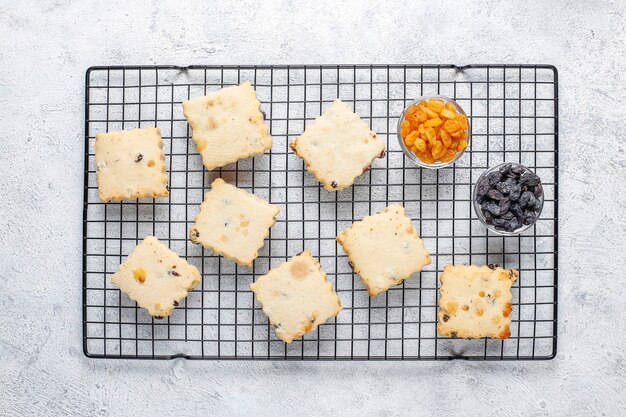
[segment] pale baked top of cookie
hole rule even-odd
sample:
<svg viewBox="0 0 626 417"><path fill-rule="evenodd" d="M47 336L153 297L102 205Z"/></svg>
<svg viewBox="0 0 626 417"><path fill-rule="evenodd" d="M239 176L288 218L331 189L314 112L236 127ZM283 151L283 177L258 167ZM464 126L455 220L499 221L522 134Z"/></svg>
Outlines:
<svg viewBox="0 0 626 417"><path fill-rule="evenodd" d="M356 178L364 173L371 165L374 158L383 156L385 145L361 118L353 112L350 106L337 98L314 122L307 126L303 134L295 139L291 146L295 153L304 160L307 168L324 186L327 191L339 191L353 184Z"/></svg>
<svg viewBox="0 0 626 417"><path fill-rule="evenodd" d="M227 183L219 178L212 183L210 191L206 193L204 200L200 206L200 210L190 231L190 237L192 241L212 250L216 253L245 266L251 266L253 261L258 255L258 251L262 247L271 227L275 223L279 208L254 195Z"/></svg>
<svg viewBox="0 0 626 417"><path fill-rule="evenodd" d="M200 97L183 102L183 112L192 130L192 137L202 158L206 169L211 170L250 156L260 154L271 148L272 140L262 114L260 104L255 91L249 82L245 82L239 85L227 87Z"/></svg>
<svg viewBox="0 0 626 417"><path fill-rule="evenodd" d="M181 258L153 236L147 236L142 242L137 245L119 269L112 277L112 282L117 286L141 307L147 309L150 315L164 317L170 315L179 302L187 296L189 292L200 283L201 277L197 268Z"/></svg>
<svg viewBox="0 0 626 417"><path fill-rule="evenodd" d="M319 324L323 323L329 318L337 315L342 309L340 300L319 264L311 255L309 251L305 251L293 257L288 261L273 269L249 286L256 295L257 300L261 303L263 310L276 330L276 335L282 340L288 343L295 339L315 330Z"/></svg>
<svg viewBox="0 0 626 417"><path fill-rule="evenodd" d="M441 281L437 330L440 335L465 338L475 338L488 337L501 339L509 337L511 320L510 315L512 308L511 302L512 296L511 287L518 277L518 270L484 266L446 265L441 276Z"/></svg>
<svg viewBox="0 0 626 417"><path fill-rule="evenodd" d="M359 274L368 289L368 293L373 297L408 278L414 273L421 271L424 266L431 263L431 259L410 219L405 213L404 207L396 204L392 204L379 213L365 218L354 223L351 227L340 234L337 239L347 254L355 272Z"/></svg>
<svg viewBox="0 0 626 417"><path fill-rule="evenodd" d="M163 142L158 128L143 128L96 134L95 147L95 154L99 195L103 201L131 199L149 197L168 196L167 178L163 148Z"/></svg>

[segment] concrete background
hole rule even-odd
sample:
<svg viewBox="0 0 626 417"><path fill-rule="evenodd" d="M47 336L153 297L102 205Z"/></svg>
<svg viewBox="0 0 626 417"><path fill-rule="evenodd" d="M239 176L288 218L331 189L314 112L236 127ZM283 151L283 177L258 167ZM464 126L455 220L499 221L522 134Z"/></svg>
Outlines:
<svg viewBox="0 0 626 417"><path fill-rule="evenodd" d="M59 1L19 2L4 0L0 2L0 290L0 416L45 415L246 415L522 415L617 416L626 414L625 383L624 247L626 199L625 119L626 5L623 1L539 1L341 2L187 2ZM141 64L404 63L552 63L560 70L560 219L559 344L557 359L546 362L470 363L286 363L87 360L81 351L81 236L84 70L94 64Z"/></svg>

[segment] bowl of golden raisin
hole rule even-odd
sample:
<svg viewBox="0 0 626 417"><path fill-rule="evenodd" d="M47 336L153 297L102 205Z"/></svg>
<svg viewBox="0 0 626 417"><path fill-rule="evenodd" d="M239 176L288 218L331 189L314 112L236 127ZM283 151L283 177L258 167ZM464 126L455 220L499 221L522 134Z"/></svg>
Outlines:
<svg viewBox="0 0 626 417"><path fill-rule="evenodd" d="M410 103L404 110L398 122L398 138L401 146L407 157L420 166L432 169L438 169L454 164L467 148L470 140L470 131L467 116L461 107L452 99L441 96L431 96L429 97L422 97Z"/></svg>

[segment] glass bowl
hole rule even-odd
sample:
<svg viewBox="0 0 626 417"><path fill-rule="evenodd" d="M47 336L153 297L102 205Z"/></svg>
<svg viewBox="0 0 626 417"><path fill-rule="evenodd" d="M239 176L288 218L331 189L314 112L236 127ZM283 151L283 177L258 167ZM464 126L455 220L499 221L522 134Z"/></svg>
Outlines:
<svg viewBox="0 0 626 417"><path fill-rule="evenodd" d="M466 114L460 105L452 99L444 96L434 95L430 96L423 96L418 98L407 105L399 118L397 126L397 137L400 145L404 153L412 162L421 167L429 169L439 169L453 165L465 152L471 145L471 136L470 134L471 126L469 126L469 117L468 120L468 129L465 130L467 138L468 146L460 152L458 152L453 160L446 162L437 161L431 165L424 162L408 148L406 146L401 136L401 124L405 119L405 114L410 107L424 100L435 99L440 99L444 101L444 104L448 102L452 103L456 108L458 113L463 115L467 118Z"/></svg>
<svg viewBox="0 0 626 417"><path fill-rule="evenodd" d="M478 186L484 179L487 181L490 174L499 170L502 179L506 179L507 175L501 172L508 172L505 167L508 165L512 168L517 166L521 176L527 173L536 175L532 170L518 163L508 163L504 162L483 172L474 185L472 196L474 210L482 224L489 230L499 235L506 236L514 236L520 234L534 225L540 216L544 205L544 193L540 179L537 187L539 187L539 195L533 194L534 199L539 201L538 207L534 208L535 216L533 221L527 224L521 223L516 215L516 218L521 225L513 231L507 231L501 226L494 225L492 221L488 221L481 207L482 202L478 192ZM515 202L511 202L511 206L517 204L519 208L519 197ZM522 185L522 192L526 191Z"/></svg>

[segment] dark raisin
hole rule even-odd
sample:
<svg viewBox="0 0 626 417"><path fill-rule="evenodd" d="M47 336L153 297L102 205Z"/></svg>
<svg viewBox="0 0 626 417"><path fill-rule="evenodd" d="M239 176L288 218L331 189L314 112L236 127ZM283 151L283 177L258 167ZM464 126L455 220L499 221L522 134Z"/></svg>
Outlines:
<svg viewBox="0 0 626 417"><path fill-rule="evenodd" d="M527 207L534 207L536 199L533 194L528 191L530 194L527 204Z"/></svg>
<svg viewBox="0 0 626 417"><path fill-rule="evenodd" d="M541 184L537 184L537 185L535 188L533 193L536 198L540 198L543 194L543 188Z"/></svg>
<svg viewBox="0 0 626 417"><path fill-rule="evenodd" d="M179 307L179 302L174 300L173 302L173 306L177 307L178 305Z"/></svg>
<svg viewBox="0 0 626 417"><path fill-rule="evenodd" d="M380 153L379 158L384 158L386 154L385 150L384 150Z"/></svg>
<svg viewBox="0 0 626 417"><path fill-rule="evenodd" d="M502 178L501 174L497 171L495 171L488 174L487 179L489 183L492 187L494 187L499 183L501 182Z"/></svg>
<svg viewBox="0 0 626 417"><path fill-rule="evenodd" d="M331 181L330 185L331 185L332 188L337 188L337 184L336 181Z"/></svg>
<svg viewBox="0 0 626 417"><path fill-rule="evenodd" d="M492 263L490 263L487 265L489 269L495 270L498 266L497 262L496 264Z"/></svg>
<svg viewBox="0 0 626 417"><path fill-rule="evenodd" d="M173 276L176 276L177 277L181 275L176 271L172 270L171 269L168 273Z"/></svg>
<svg viewBox="0 0 626 417"><path fill-rule="evenodd" d="M501 200L503 197L502 193L499 191L495 189L490 189L487 194L487 196L493 200Z"/></svg>
<svg viewBox="0 0 626 417"><path fill-rule="evenodd" d="M169 185L166 185L166 189L169 193L170 189Z"/></svg>
<svg viewBox="0 0 626 417"><path fill-rule="evenodd" d="M499 218L494 218L493 221L493 225L499 227L505 227L508 225L509 221L505 220L507 219Z"/></svg>
<svg viewBox="0 0 626 417"><path fill-rule="evenodd" d="M528 191L524 191L521 195L518 202L519 206L523 208L527 206L531 196L532 196L532 193Z"/></svg>
<svg viewBox="0 0 626 417"><path fill-rule="evenodd" d="M508 163L503 165L499 168L499 172L503 175L508 175L510 172L512 167L512 163Z"/></svg>
<svg viewBox="0 0 626 417"><path fill-rule="evenodd" d="M531 210L527 210L524 212L523 223L523 224L528 225L529 225L535 222L536 218L536 214Z"/></svg>
<svg viewBox="0 0 626 417"><path fill-rule="evenodd" d="M523 216L523 211L521 207L517 204L512 204L509 209L510 212L514 214L518 218Z"/></svg>
<svg viewBox="0 0 626 417"><path fill-rule="evenodd" d="M138 154L135 160L136 163L140 162L143 158L143 156L140 152L140 154Z"/></svg>
<svg viewBox="0 0 626 417"><path fill-rule="evenodd" d="M521 194L522 190L520 185L518 184L514 184L511 188L509 192L509 198L511 201L515 201L518 200Z"/></svg>
<svg viewBox="0 0 626 417"><path fill-rule="evenodd" d="M540 199L536 199L533 207L535 211L539 212L542 206L542 203Z"/></svg>
<svg viewBox="0 0 626 417"><path fill-rule="evenodd" d="M512 173L519 177L524 171L526 169L521 165L517 164L513 164L511 171Z"/></svg>
<svg viewBox="0 0 626 417"><path fill-rule="evenodd" d="M260 111L262 115L264 120L266 120L266 115L265 111L261 110Z"/></svg>
<svg viewBox="0 0 626 417"><path fill-rule="evenodd" d="M153 316L154 319L160 320L164 318L163 316Z"/></svg>
<svg viewBox="0 0 626 417"><path fill-rule="evenodd" d="M482 204L486 197L484 196L479 196L481 195L477 196L476 201L479 205Z"/></svg>
<svg viewBox="0 0 626 417"><path fill-rule="evenodd" d="M485 219L488 224L491 224L494 217L493 216L490 212L486 211L484 213Z"/></svg>
<svg viewBox="0 0 626 417"><path fill-rule="evenodd" d="M499 216L500 214L500 207L498 204L494 203L488 203L485 208L488 211L495 216Z"/></svg>
<svg viewBox="0 0 626 417"><path fill-rule="evenodd" d="M505 220L510 221L514 219L515 217L515 216L512 212L508 211L499 217Z"/></svg>
<svg viewBox="0 0 626 417"><path fill-rule="evenodd" d="M500 215L501 215L509 211L510 205L510 200L507 198L503 198L500 202L499 207L500 205Z"/></svg>
<svg viewBox="0 0 626 417"><path fill-rule="evenodd" d="M196 229L192 229L191 232L191 238L193 239L197 239L199 236L200 235L198 230Z"/></svg>
<svg viewBox="0 0 626 417"><path fill-rule="evenodd" d="M517 184L516 180L512 178L507 178L505 181L501 182L496 185L497 189L503 193L504 194L509 194L513 186Z"/></svg>
<svg viewBox="0 0 626 417"><path fill-rule="evenodd" d="M510 222L507 229L508 229L509 232L513 232L522 226L521 225L520 221L516 218L513 218Z"/></svg>
<svg viewBox="0 0 626 417"><path fill-rule="evenodd" d="M540 180L540 178L536 175L530 172L526 172L521 176L520 180L521 184L523 184L529 187L534 187L539 184Z"/></svg>
<svg viewBox="0 0 626 417"><path fill-rule="evenodd" d="M479 196L483 196L487 194L490 188L489 182L487 178L488 177L481 177L477 184L477 195Z"/></svg>
<svg viewBox="0 0 626 417"><path fill-rule="evenodd" d="M443 314L442 318L444 322L447 322L450 318L451 317L447 314Z"/></svg>

